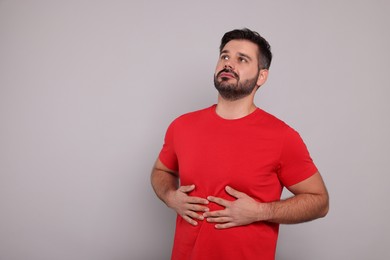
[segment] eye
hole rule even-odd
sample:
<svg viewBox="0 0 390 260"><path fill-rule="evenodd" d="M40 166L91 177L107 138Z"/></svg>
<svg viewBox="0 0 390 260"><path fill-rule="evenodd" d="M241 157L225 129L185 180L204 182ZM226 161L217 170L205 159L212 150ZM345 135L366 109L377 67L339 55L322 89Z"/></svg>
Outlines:
<svg viewBox="0 0 390 260"><path fill-rule="evenodd" d="M242 57L239 57L239 61L242 63L246 63L247 61L248 60Z"/></svg>
<svg viewBox="0 0 390 260"><path fill-rule="evenodd" d="M229 56L227 55L221 55L221 60L229 60Z"/></svg>

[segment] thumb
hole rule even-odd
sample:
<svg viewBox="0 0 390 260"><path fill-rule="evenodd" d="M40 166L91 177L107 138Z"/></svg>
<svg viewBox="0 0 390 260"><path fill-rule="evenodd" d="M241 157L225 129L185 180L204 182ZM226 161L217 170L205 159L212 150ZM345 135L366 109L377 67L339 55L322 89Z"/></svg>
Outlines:
<svg viewBox="0 0 390 260"><path fill-rule="evenodd" d="M191 191L195 189L195 185L193 183L192 185L182 186L179 187L179 191L186 193Z"/></svg>
<svg viewBox="0 0 390 260"><path fill-rule="evenodd" d="M228 194L238 199L239 198L241 198L245 196L245 193L240 192L234 189L229 186L226 186L225 189Z"/></svg>

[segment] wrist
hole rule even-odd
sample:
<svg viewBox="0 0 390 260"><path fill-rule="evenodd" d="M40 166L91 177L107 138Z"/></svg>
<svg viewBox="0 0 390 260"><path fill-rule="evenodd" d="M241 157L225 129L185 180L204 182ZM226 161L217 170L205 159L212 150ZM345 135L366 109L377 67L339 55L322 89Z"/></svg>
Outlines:
<svg viewBox="0 0 390 260"><path fill-rule="evenodd" d="M259 203L258 208L257 221L268 221L272 219L272 203Z"/></svg>
<svg viewBox="0 0 390 260"><path fill-rule="evenodd" d="M167 207L172 208L173 208L173 196L175 191L170 189L165 192L164 198L163 202L164 201Z"/></svg>

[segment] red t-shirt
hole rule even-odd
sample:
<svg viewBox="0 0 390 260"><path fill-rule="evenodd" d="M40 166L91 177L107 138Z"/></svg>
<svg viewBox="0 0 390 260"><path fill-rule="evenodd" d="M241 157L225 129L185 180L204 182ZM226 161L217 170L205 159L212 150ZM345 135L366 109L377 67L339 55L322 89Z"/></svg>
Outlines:
<svg viewBox="0 0 390 260"><path fill-rule="evenodd" d="M210 195L219 197L229 200L236 200L223 189L228 185L237 190L245 193L260 202L270 202L279 200L284 186L290 186L298 183L313 175L317 170L299 134L282 121L260 109L256 110L247 116L236 120L227 120L218 116L215 111L216 105L211 107L183 115L172 122L167 131L164 144L159 156L162 163L170 169L179 172L181 186L195 184L197 188L188 195L205 198ZM192 226L178 215L176 222L176 228L172 256L173 260L213 260L262 259L269 260L274 259L279 225L274 223L258 222L243 226L219 230L214 227L215 223L209 223L205 221L198 221L198 226ZM211 211L222 209L220 205L210 202L208 206Z"/></svg>

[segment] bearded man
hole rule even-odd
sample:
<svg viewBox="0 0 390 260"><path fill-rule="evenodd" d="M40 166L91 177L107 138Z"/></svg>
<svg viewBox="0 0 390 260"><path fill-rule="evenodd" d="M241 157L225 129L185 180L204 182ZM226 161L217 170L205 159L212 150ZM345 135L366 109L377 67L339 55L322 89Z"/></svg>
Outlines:
<svg viewBox="0 0 390 260"><path fill-rule="evenodd" d="M256 259L270 260L275 258L279 224L290 224L306 222L326 216L329 206L329 199L327 190L321 176L300 136L295 130L279 119L257 107L254 103L254 97L258 88L266 82L272 57L269 43L256 32L246 29L228 31L221 40L220 53L214 76L214 84L218 92L218 103L207 108L180 116L171 123L166 133L164 144L153 168L151 176L151 183L158 197L177 213L175 237L171 258L175 260ZM282 191L285 186L294 195L287 199L281 200Z"/></svg>

